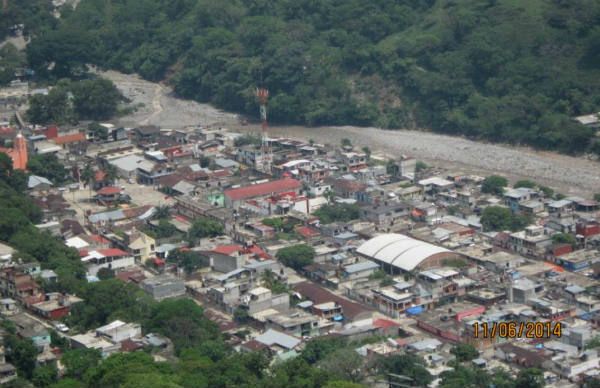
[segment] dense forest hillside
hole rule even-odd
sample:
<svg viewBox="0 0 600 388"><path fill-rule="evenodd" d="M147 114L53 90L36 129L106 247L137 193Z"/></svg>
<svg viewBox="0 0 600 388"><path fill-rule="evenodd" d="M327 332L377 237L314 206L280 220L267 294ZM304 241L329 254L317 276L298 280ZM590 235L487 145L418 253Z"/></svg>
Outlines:
<svg viewBox="0 0 600 388"><path fill-rule="evenodd" d="M314 125L342 124L373 125L389 128L421 127L447 133L575 153L593 149L600 153L593 131L573 123L570 116L600 111L600 2L594 0L269 0L82 0L75 11L62 9L62 20L35 36L27 51L30 63L42 75L59 78L81 74L84 62L128 72L137 72L149 80L169 80L181 96L215 104L221 108L255 115L257 111L253 91L258 84L271 89L270 112L272 122Z"/></svg>

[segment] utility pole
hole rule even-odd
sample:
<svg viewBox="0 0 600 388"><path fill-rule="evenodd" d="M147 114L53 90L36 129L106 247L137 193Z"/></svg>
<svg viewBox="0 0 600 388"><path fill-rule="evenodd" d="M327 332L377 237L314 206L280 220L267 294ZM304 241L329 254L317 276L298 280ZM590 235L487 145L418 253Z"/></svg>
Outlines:
<svg viewBox="0 0 600 388"><path fill-rule="evenodd" d="M259 102L260 110L262 133L261 148L262 164L261 168L262 172L267 174L271 174L272 155L268 137L267 107L267 103L269 94L268 90L264 88L256 88L256 96Z"/></svg>

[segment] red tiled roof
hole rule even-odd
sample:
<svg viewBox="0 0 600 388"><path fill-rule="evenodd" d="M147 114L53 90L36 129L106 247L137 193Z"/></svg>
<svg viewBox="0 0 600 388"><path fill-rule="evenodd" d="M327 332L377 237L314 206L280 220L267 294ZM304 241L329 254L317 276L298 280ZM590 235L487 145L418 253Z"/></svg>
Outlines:
<svg viewBox="0 0 600 388"><path fill-rule="evenodd" d="M128 256L128 253L119 249L115 248L110 248L106 249L97 249L96 251L103 255L107 257L124 256Z"/></svg>
<svg viewBox="0 0 600 388"><path fill-rule="evenodd" d="M100 235L96 234L93 234L88 236L88 238L92 241L101 244L106 244L110 241Z"/></svg>
<svg viewBox="0 0 600 388"><path fill-rule="evenodd" d="M380 318L373 321L373 326L380 328L386 329L392 327L398 327L401 325L400 324L390 320Z"/></svg>
<svg viewBox="0 0 600 388"><path fill-rule="evenodd" d="M242 246L235 244L231 244L233 245L224 245L218 246L212 250L212 252L221 254L226 255L230 255L234 253L238 252L242 250Z"/></svg>
<svg viewBox="0 0 600 388"><path fill-rule="evenodd" d="M306 238L315 237L320 235L319 231L313 228L306 226L301 226L296 228L296 232Z"/></svg>
<svg viewBox="0 0 600 388"><path fill-rule="evenodd" d="M53 139L53 142L58 145L66 144L85 141L86 139L85 133L81 132L60 136L57 137Z"/></svg>
<svg viewBox="0 0 600 388"><path fill-rule="evenodd" d="M365 190L367 187L367 185L358 181L349 180L345 179L336 179L334 182L334 186L343 190L347 192L357 192Z"/></svg>
<svg viewBox="0 0 600 388"><path fill-rule="evenodd" d="M145 279L145 277L142 271L138 269L135 270L125 271L116 272L115 277L124 282L130 282L139 283Z"/></svg>
<svg viewBox="0 0 600 388"><path fill-rule="evenodd" d="M143 348L143 344L139 342L134 341L130 339L127 339L121 342L121 350L125 352L131 352Z"/></svg>
<svg viewBox="0 0 600 388"><path fill-rule="evenodd" d="M293 179L282 179L280 180L272 181L238 188L225 190L223 194L233 200L240 200L263 196L266 196L283 192L295 190L299 189L301 187L301 183L297 180Z"/></svg>
<svg viewBox="0 0 600 388"><path fill-rule="evenodd" d="M104 180L105 179L107 174L103 171L101 170L99 170L95 172L95 180L96 182L100 182Z"/></svg>
<svg viewBox="0 0 600 388"><path fill-rule="evenodd" d="M411 213L412 216L415 217L422 217L424 214L424 212L418 209L413 209Z"/></svg>
<svg viewBox="0 0 600 388"><path fill-rule="evenodd" d="M14 136L15 132L16 133L15 129L11 127L7 127L1 126L0 129L0 136Z"/></svg>
<svg viewBox="0 0 600 388"><path fill-rule="evenodd" d="M20 291L25 290L34 289L39 288L39 287L35 281L31 280L16 285L16 289Z"/></svg>
<svg viewBox="0 0 600 388"><path fill-rule="evenodd" d="M250 253L258 256L264 259L269 259L272 257L267 253L262 249L262 248L257 245L254 245L245 249L244 248L244 253Z"/></svg>
<svg viewBox="0 0 600 388"><path fill-rule="evenodd" d="M217 178L222 177L226 177L232 175L232 172L228 169L219 169L221 170L216 170L211 173L211 176Z"/></svg>
<svg viewBox="0 0 600 388"><path fill-rule="evenodd" d="M268 348L268 346L253 339L251 340L246 342L242 344L243 347L251 351L257 351L264 350Z"/></svg>
<svg viewBox="0 0 600 388"><path fill-rule="evenodd" d="M97 191L97 194L102 195L112 195L117 194L121 192L121 189L117 187L113 186L106 186Z"/></svg>

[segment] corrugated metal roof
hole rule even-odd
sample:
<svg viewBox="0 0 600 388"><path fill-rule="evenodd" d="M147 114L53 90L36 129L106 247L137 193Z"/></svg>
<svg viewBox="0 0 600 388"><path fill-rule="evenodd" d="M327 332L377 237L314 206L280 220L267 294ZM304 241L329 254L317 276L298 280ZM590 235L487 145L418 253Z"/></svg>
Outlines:
<svg viewBox="0 0 600 388"><path fill-rule="evenodd" d="M382 234L367 241L358 248L357 252L363 255L394 266L406 271L411 271L422 262L433 255L441 253L453 253L447 249L440 247L400 234Z"/></svg>
<svg viewBox="0 0 600 388"><path fill-rule="evenodd" d="M103 221L111 221L120 220L126 218L124 213L122 210L118 209L116 210L101 213L93 214L89 216L89 221L92 223L97 223Z"/></svg>
<svg viewBox="0 0 600 388"><path fill-rule="evenodd" d="M275 330L269 329L264 333L256 337L255 340L268 346L274 345L274 344L288 349L292 349L302 342L297 338Z"/></svg>
<svg viewBox="0 0 600 388"><path fill-rule="evenodd" d="M377 263L370 261L366 261L355 264L349 265L345 267L344 266L344 271L351 274L352 273L360 272L379 268L379 266Z"/></svg>
<svg viewBox="0 0 600 388"><path fill-rule="evenodd" d="M121 158L115 159L109 162L112 165L123 171L131 172L136 170L140 162L141 162L145 159L137 155L130 155Z"/></svg>
<svg viewBox="0 0 600 388"><path fill-rule="evenodd" d="M52 182L45 178L40 176L32 175L30 175L28 181L28 188L34 188L39 185L42 184L46 184L52 186Z"/></svg>

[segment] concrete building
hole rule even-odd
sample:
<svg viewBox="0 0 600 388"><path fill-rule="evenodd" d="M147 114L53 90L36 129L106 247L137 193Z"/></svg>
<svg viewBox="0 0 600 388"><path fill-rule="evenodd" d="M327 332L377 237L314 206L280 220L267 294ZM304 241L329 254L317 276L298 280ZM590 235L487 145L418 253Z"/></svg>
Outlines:
<svg viewBox="0 0 600 388"><path fill-rule="evenodd" d="M299 312L295 313L289 314L279 314L271 315L266 318L266 328L273 329L286 334L300 337L318 335L319 334L319 320L315 315Z"/></svg>
<svg viewBox="0 0 600 388"><path fill-rule="evenodd" d="M185 295L186 291L184 281L173 276L169 275L160 275L152 278L146 279L141 283L144 290L156 300L160 301L164 299L177 297Z"/></svg>
<svg viewBox="0 0 600 388"><path fill-rule="evenodd" d="M122 346L119 343L115 343L102 336L98 336L94 331L92 331L85 333L76 335L69 337L72 349L94 349L99 350L103 358L105 358L112 354L119 352Z"/></svg>
<svg viewBox="0 0 600 388"><path fill-rule="evenodd" d="M266 310L271 309L283 312L288 311L290 306L289 301L289 295L286 293L278 295L273 295L271 291L264 287L258 287L248 291L247 294L242 297L242 305L247 307L249 315L253 315Z"/></svg>
<svg viewBox="0 0 600 388"><path fill-rule="evenodd" d="M508 288L507 293L509 302L522 303L527 303L531 299L536 297L539 293L543 291L543 284L538 283L526 278L521 278L514 281Z"/></svg>
<svg viewBox="0 0 600 388"><path fill-rule="evenodd" d="M96 329L96 335L99 337L104 337L112 342L117 343L128 339L137 338L141 338L142 334L141 325L136 323L126 323L120 320L116 320L104 326L100 327Z"/></svg>
<svg viewBox="0 0 600 388"><path fill-rule="evenodd" d="M86 266L89 274L95 277L101 268L107 268L113 270L130 267L136 264L133 256L123 250L112 248L107 249L100 249L89 251L87 255L81 259Z"/></svg>
<svg viewBox="0 0 600 388"><path fill-rule="evenodd" d="M145 263L149 260L155 257L155 249L156 243L155 239L142 232L138 230L137 230L126 233L126 239L128 243L127 249L133 256L136 262Z"/></svg>
<svg viewBox="0 0 600 388"><path fill-rule="evenodd" d="M207 252L208 257L209 255L211 268L215 271L223 273L228 273L235 270L242 268L245 262L246 257L242 255L237 254L233 254L229 255L215 252Z"/></svg>
<svg viewBox="0 0 600 388"><path fill-rule="evenodd" d="M509 245L512 250L520 254L526 255L539 256L543 255L552 244L551 236L545 233L544 228L539 226L528 226L523 230L510 234L509 241Z"/></svg>
<svg viewBox="0 0 600 388"><path fill-rule="evenodd" d="M24 313L13 315L6 318L13 323L16 329L18 335L22 338L30 338L34 345L40 352L49 347L51 342L50 333L47 328L42 325L39 321Z"/></svg>
<svg viewBox="0 0 600 388"><path fill-rule="evenodd" d="M143 157L136 155L130 155L111 160L108 163L115 167L117 171L118 176L125 179L135 179L137 176L137 169L139 164L144 161Z"/></svg>
<svg viewBox="0 0 600 388"><path fill-rule="evenodd" d="M345 266L342 271L340 275L342 280L355 280L360 279L367 278L374 272L379 269L379 265L372 261L363 261L358 263Z"/></svg>
<svg viewBox="0 0 600 388"><path fill-rule="evenodd" d="M562 255L556 259L557 264L561 265L566 269L570 271L580 271L591 267L595 263L600 261L600 251L594 250L583 249Z"/></svg>

